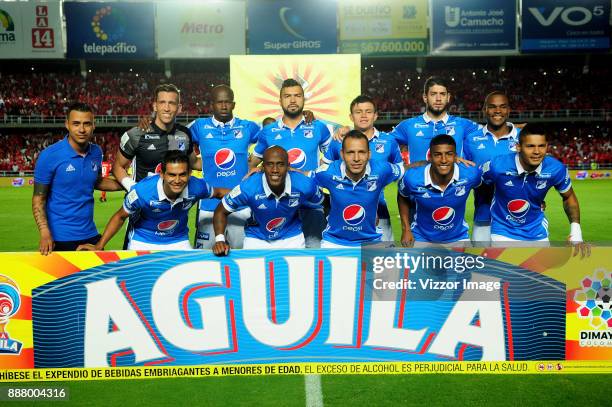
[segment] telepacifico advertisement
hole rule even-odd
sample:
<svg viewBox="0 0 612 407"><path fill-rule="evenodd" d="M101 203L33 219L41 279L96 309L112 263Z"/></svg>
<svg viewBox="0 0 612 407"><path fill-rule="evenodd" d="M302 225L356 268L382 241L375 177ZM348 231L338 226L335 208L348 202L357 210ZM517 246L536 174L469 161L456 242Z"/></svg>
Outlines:
<svg viewBox="0 0 612 407"><path fill-rule="evenodd" d="M245 54L245 25L246 19L244 2L228 1L207 1L203 2L181 3L177 2L157 4L157 21L156 26L157 52L159 58L226 58L234 54Z"/></svg>
<svg viewBox="0 0 612 407"><path fill-rule="evenodd" d="M448 362L504 362L497 371L530 373L530 361L554 361L553 370L571 373L566 362L580 360L609 371L610 366L595 363L612 359L611 275L609 268L609 247L593 247L590 258L572 257L572 247L449 250L445 248L398 249L377 247L346 250L314 250L236 251L224 259L202 251L54 253L46 258L36 253L0 253L0 381L27 378L18 371L25 368L29 379L57 378L53 369L198 366L210 369L223 365L270 373L260 364L288 364L293 369L284 373L302 374L310 372L297 364L332 363L340 370L343 364L371 362L389 363L381 373L400 373L411 365L398 366L393 363L438 362L455 371L463 366ZM104 376L86 376L97 372L71 370L60 377L80 379L114 377L123 372Z"/></svg>
<svg viewBox="0 0 612 407"><path fill-rule="evenodd" d="M517 19L516 1L492 2L488 0L431 0L430 4L431 30L431 53L440 55L475 54L512 54L517 53Z"/></svg>
<svg viewBox="0 0 612 407"><path fill-rule="evenodd" d="M154 3L96 3L64 2L64 11L66 19L67 41L67 58L104 59L134 59L155 58Z"/></svg>
<svg viewBox="0 0 612 407"><path fill-rule="evenodd" d="M2 1L0 5L0 59L64 58L59 1L44 2L10 2Z"/></svg>
<svg viewBox="0 0 612 407"><path fill-rule="evenodd" d="M340 0L338 4L339 26L339 39L340 53L359 53L363 55L382 56L407 55L423 55L427 53L427 26L428 22L427 13L428 0L420 0L408 2L397 0L366 2L355 0Z"/></svg>
<svg viewBox="0 0 612 407"><path fill-rule="evenodd" d="M292 0L275 1L267 0L251 0L247 2L248 24L248 46L250 54L324 54L337 52L337 5L335 1L319 0L304 2Z"/></svg>
<svg viewBox="0 0 612 407"><path fill-rule="evenodd" d="M583 50L608 50L610 46L610 1L606 0L522 0L522 33L521 50L528 52L562 51Z"/></svg>

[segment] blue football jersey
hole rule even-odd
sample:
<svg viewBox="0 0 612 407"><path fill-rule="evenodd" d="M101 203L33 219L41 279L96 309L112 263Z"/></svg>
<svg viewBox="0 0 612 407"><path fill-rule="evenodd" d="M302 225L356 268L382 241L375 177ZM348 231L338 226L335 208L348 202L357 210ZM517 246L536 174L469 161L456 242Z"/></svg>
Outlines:
<svg viewBox="0 0 612 407"><path fill-rule="evenodd" d="M468 238L468 225L465 220L465 211L467 199L471 190L480 185L481 181L481 171L475 167L469 167L463 164L455 164L452 181L448 185L444 191L432 182L430 171L431 165L409 169L399 183L399 193L413 202L416 212L411 225L411 229L416 241L443 243L454 242Z"/></svg>
<svg viewBox="0 0 612 407"><path fill-rule="evenodd" d="M254 157L263 158L263 154L266 149L271 146L276 145L283 147L288 152L290 165L295 168L304 171L310 171L316 169L319 163L319 151L324 154L332 138L330 131L325 123L317 120L308 125L302 120L294 130L285 125L282 120L272 123L262 129L258 135L257 143L253 152Z"/></svg>
<svg viewBox="0 0 612 407"><path fill-rule="evenodd" d="M425 114L405 120L398 124L390 134L394 136L399 145L408 145L410 162L415 162L430 159L429 146L431 141L436 135L445 134L452 136L456 142L456 151L459 156L463 157L463 143L465 136L469 135L480 128L480 125L468 119L450 115L446 115L440 120L435 122L425 113Z"/></svg>
<svg viewBox="0 0 612 407"><path fill-rule="evenodd" d="M464 142L464 157L468 160L473 161L479 166L497 156L502 155L515 153L520 129L508 122L507 124L512 128L509 134L501 138L497 138L490 132L486 126L479 130L467 136ZM490 222L491 218L490 212L490 208L493 196L493 190L492 186L483 184L474 191L474 220L478 222Z"/></svg>
<svg viewBox="0 0 612 407"><path fill-rule="evenodd" d="M213 117L196 119L188 125L191 131L194 143L199 145L203 168L203 177L211 187L232 188L239 184L248 171L248 151L249 145L255 143L260 129L258 125L251 121L235 118L226 123L219 122ZM200 210L214 211L220 201L216 197L200 201Z"/></svg>
<svg viewBox="0 0 612 407"><path fill-rule="evenodd" d="M376 225L376 213L380 195L385 186L401 177L404 170L403 165L377 161L370 161L366 168L364 176L357 182L352 181L346 174L346 167L344 161L333 161L326 170L319 170L313 174L318 185L329 190L331 202L331 206L328 218L328 225L323 232L323 239L333 243L348 246L358 246L363 243L379 241L382 236Z"/></svg>
<svg viewBox="0 0 612 407"><path fill-rule="evenodd" d="M136 184L126 196L123 205L124 210L130 214L130 223L134 226L129 238L141 242L157 244L168 244L188 240L188 216L189 210L198 200L211 197L213 193L213 188L209 187L205 180L190 176L187 186L179 197L173 202L169 200L163 190L162 179L158 174L146 178Z"/></svg>
<svg viewBox="0 0 612 407"><path fill-rule="evenodd" d="M226 209L231 212L247 207L251 208L252 216L245 228L245 236L268 241L283 239L292 237L302 233L302 225L298 215L298 209L305 204L319 205L323 202L323 197L318 187L312 179L300 173L291 171L287 173L285 188L281 196L276 196L270 188L263 172L254 174L239 184L227 195L221 201Z"/></svg>
<svg viewBox="0 0 612 407"><path fill-rule="evenodd" d="M526 172L520 162L518 153L494 157L491 161L482 164L483 181L494 186L494 196L491 208L491 234L496 234L518 240L540 240L548 237L548 222L541 208L542 204L549 189L554 186L560 194L569 190L572 186L568 170L562 163L550 156L546 156L538 168L530 173Z"/></svg>

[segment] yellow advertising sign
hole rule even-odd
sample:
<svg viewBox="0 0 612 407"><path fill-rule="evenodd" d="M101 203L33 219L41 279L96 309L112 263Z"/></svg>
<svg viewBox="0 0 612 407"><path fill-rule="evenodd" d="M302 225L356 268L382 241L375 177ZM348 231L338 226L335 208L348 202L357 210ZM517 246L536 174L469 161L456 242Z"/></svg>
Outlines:
<svg viewBox="0 0 612 407"><path fill-rule="evenodd" d="M354 0L340 0L338 4L340 52L345 53L355 53L375 55L426 54L427 50L427 0L415 0L408 2L397 0L385 0L370 2L366 2Z"/></svg>
<svg viewBox="0 0 612 407"><path fill-rule="evenodd" d="M230 59L230 68L231 86L235 94L236 105L235 114L239 117L259 122L266 117L278 118L282 113L279 102L279 90L284 79L293 78L303 85L305 96L305 109L314 111L316 118L336 123L347 124L348 120L350 102L361 93L360 63L360 55L232 55Z"/></svg>

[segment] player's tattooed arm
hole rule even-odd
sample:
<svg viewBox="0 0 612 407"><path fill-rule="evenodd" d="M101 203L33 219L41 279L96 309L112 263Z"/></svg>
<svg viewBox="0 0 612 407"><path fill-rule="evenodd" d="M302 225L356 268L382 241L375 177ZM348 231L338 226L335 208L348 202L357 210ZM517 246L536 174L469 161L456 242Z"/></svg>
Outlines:
<svg viewBox="0 0 612 407"><path fill-rule="evenodd" d="M579 203L577 198L572 187L569 190L561 194L563 201L563 207L567 217L570 223L580 223L580 212Z"/></svg>
<svg viewBox="0 0 612 407"><path fill-rule="evenodd" d="M32 200L32 212L40 235L39 250L42 255L47 255L53 252L53 239L49 227L46 212L46 202L49 189L49 185L34 183L34 190Z"/></svg>
<svg viewBox="0 0 612 407"><path fill-rule="evenodd" d="M112 168L112 173L117 181L119 181L128 192L135 183L128 174L127 169L131 166L132 160L125 157L120 148L118 148Z"/></svg>

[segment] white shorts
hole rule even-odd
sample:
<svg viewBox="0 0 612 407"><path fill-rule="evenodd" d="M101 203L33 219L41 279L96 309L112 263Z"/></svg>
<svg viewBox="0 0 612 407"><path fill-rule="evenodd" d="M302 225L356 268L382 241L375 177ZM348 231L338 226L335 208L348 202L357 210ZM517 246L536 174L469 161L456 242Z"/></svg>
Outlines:
<svg viewBox="0 0 612 407"><path fill-rule="evenodd" d="M532 241L524 240L520 240L511 238L501 235L495 234L491 234L491 246L496 247L549 247L550 245L549 239L547 238Z"/></svg>
<svg viewBox="0 0 612 407"><path fill-rule="evenodd" d="M301 233L297 235L289 238L270 241L263 240L251 237L245 237L244 240L243 249L284 249L305 248L305 240L304 235Z"/></svg>
<svg viewBox="0 0 612 407"><path fill-rule="evenodd" d="M381 240L385 242L393 242L394 240L391 223L390 219L386 218L379 218L377 227L382 234Z"/></svg>
<svg viewBox="0 0 612 407"><path fill-rule="evenodd" d="M321 240L321 248L330 249L359 249L362 247L360 246L348 246L335 243L325 240Z"/></svg>
<svg viewBox="0 0 612 407"><path fill-rule="evenodd" d="M490 223L484 223L474 222L472 229L472 242L476 245L482 245L486 246L490 245L491 239L491 227Z"/></svg>
<svg viewBox="0 0 612 407"><path fill-rule="evenodd" d="M192 250L189 240L185 240L173 243L163 244L147 243L135 240L130 240L127 249L130 250Z"/></svg>
<svg viewBox="0 0 612 407"><path fill-rule="evenodd" d="M251 215L251 208L245 208L228 215L228 221L225 233L227 241L232 249L239 249L243 247L244 233L244 225ZM212 249L215 242L215 237L213 225L213 219L214 211L209 211L199 210L195 243L195 249Z"/></svg>
<svg viewBox="0 0 612 407"><path fill-rule="evenodd" d="M471 242L469 238L447 243L437 243L421 241L415 241L413 247L417 248L440 247L471 247Z"/></svg>

